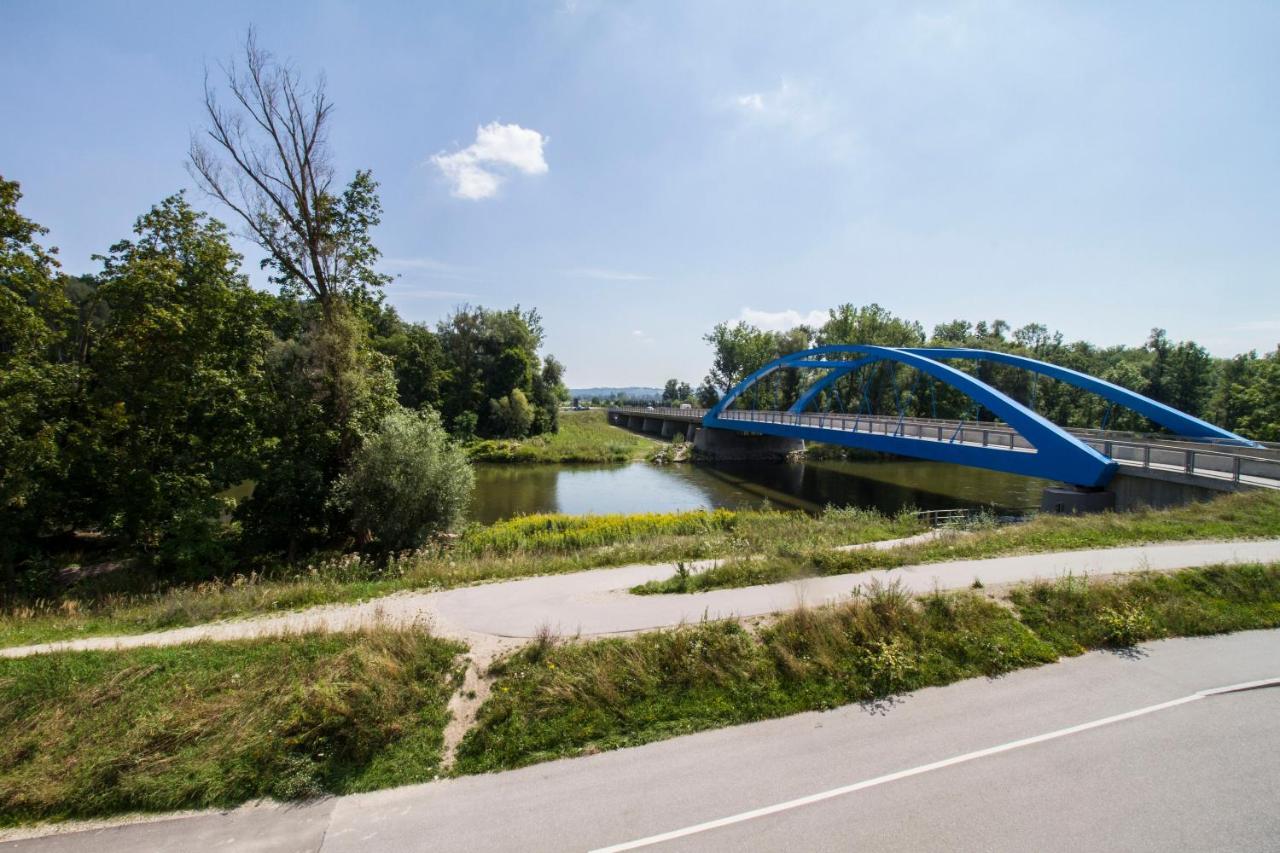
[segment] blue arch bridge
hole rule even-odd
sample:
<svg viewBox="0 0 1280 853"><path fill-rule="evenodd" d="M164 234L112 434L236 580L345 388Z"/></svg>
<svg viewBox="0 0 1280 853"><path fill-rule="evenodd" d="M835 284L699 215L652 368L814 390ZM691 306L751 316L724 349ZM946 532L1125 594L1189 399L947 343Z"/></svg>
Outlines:
<svg viewBox="0 0 1280 853"><path fill-rule="evenodd" d="M832 345L790 354L763 366L727 393L714 408L610 407L609 419L614 424L669 437L682 433L703 457L721 460L779 458L803 449L805 440L1047 479L1061 484L1045 491L1044 510L1079 511L1140 504L1167 505L1219 492L1255 488L1280 488L1280 446L1255 442L1110 382L1070 369L1014 354L966 348L900 348L864 345ZM1035 412L1037 379L1041 376L1096 394L1108 404L1099 429L1065 428ZM1027 371L1031 398L1024 404L950 363L959 361L991 363ZM926 399L934 410L940 391L953 399L962 394L972 413L956 420L907 416L907 407L923 408ZM1165 431L1158 433L1124 432L1106 427L1116 407L1131 410ZM875 389L897 409L892 413L873 413L869 390ZM840 384L860 397L853 412L840 397ZM912 368L909 389L898 384L899 368ZM788 379L794 402L779 389Z"/></svg>

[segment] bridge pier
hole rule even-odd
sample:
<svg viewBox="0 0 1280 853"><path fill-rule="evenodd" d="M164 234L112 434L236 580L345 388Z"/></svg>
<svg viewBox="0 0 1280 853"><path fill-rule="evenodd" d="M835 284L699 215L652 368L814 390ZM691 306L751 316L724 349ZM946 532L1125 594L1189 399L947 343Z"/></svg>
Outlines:
<svg viewBox="0 0 1280 853"><path fill-rule="evenodd" d="M633 415L626 418L626 427L635 431L641 431L643 426L644 420L642 417Z"/></svg>
<svg viewBox="0 0 1280 853"><path fill-rule="evenodd" d="M657 418L651 418L647 417L642 419L642 424L641 431L652 434L661 434L663 421Z"/></svg>
<svg viewBox="0 0 1280 853"><path fill-rule="evenodd" d="M1130 475L1120 472L1115 475L1110 483L1103 489L1090 490L1069 486L1057 486L1046 488L1042 494L1040 512L1052 514L1079 514L1111 510L1122 512L1145 508L1157 509L1178 506L1193 502L1207 501L1225 492L1234 490L1227 484L1217 489L1173 478L1163 479Z"/></svg>
<svg viewBox="0 0 1280 853"><path fill-rule="evenodd" d="M803 440L756 434L706 427L697 430L694 440L694 452L697 457L711 461L785 461L804 451Z"/></svg>
<svg viewBox="0 0 1280 853"><path fill-rule="evenodd" d="M660 434L662 438L669 439L673 438L681 426L678 422L671 420L663 420L661 423Z"/></svg>

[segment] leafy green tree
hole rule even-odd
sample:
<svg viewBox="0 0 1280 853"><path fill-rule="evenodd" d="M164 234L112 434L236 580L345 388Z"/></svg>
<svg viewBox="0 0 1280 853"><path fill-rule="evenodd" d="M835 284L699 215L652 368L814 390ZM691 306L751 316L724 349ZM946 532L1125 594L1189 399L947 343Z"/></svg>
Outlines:
<svg viewBox="0 0 1280 853"><path fill-rule="evenodd" d="M348 526L327 501L333 483L368 437L397 406L395 377L388 357L371 349L363 320L350 311L338 309L326 319L312 316L297 339L277 341L269 354L265 372L270 391L264 409L264 429L270 437L263 451L261 473L251 498L237 509L249 544L259 549L284 550L290 563L304 550L327 542Z"/></svg>
<svg viewBox="0 0 1280 853"><path fill-rule="evenodd" d="M51 520L62 515L66 461L64 447L70 425L68 409L77 384L77 369L57 357L69 341L76 314L65 293L54 251L37 242L48 231L20 214L16 208L21 196L19 184L0 178L0 568L10 569L20 559L29 555L35 535L49 526Z"/></svg>
<svg viewBox="0 0 1280 853"><path fill-rule="evenodd" d="M501 398L490 400L490 421L498 436L506 438L522 438L527 435L534 421L535 413L523 391L517 388L512 390L509 394Z"/></svg>
<svg viewBox="0 0 1280 853"><path fill-rule="evenodd" d="M534 417L530 427L531 432L535 434L552 433L558 431L560 406L568 400L568 390L563 383L564 367L553 355L548 355L543 361L541 372L533 379L530 403L534 409Z"/></svg>
<svg viewBox="0 0 1280 853"><path fill-rule="evenodd" d="M134 238L112 246L93 296L107 310L93 350L85 441L79 447L83 471L91 471L103 485L102 523L149 550L159 548L179 534L205 539L216 536L217 493L256 472L261 439L259 416L265 392L264 365L271 338L265 320L263 296L252 289L239 270L241 257L231 249L224 226L193 210L180 194L169 197L137 220Z"/></svg>
<svg viewBox="0 0 1280 853"><path fill-rule="evenodd" d="M517 390L532 405L530 422L525 431L545 432L554 430L558 422L558 406L567 393L563 387L563 366L549 355L544 363L537 353L545 336L537 311L522 311L518 306L508 310L492 310L464 306L440 323L437 330L442 362L446 366L441 379L441 412L444 420L455 428L467 421L466 413L477 414L476 433L484 437L511 435L511 424L504 416L506 409L493 407L489 401L501 401Z"/></svg>
<svg viewBox="0 0 1280 853"><path fill-rule="evenodd" d="M679 381L674 378L667 380L662 393L661 402L665 405L671 405L680 399L679 394Z"/></svg>
<svg viewBox="0 0 1280 853"><path fill-rule="evenodd" d="M435 412L428 410L417 412L398 408L389 413L353 457L350 467L335 483L330 503L349 519L356 540L368 543L381 552L417 548L434 534L457 526L469 502L475 477L463 449L450 440Z"/></svg>
<svg viewBox="0 0 1280 853"><path fill-rule="evenodd" d="M1239 419L1239 429L1245 435L1259 441L1280 441L1280 346L1275 351L1255 361L1249 375L1238 392L1243 412Z"/></svg>

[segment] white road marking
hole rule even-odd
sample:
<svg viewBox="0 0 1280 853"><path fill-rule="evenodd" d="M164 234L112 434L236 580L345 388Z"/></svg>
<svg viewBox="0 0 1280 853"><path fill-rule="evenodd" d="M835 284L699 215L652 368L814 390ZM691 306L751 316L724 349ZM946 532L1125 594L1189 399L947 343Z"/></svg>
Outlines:
<svg viewBox="0 0 1280 853"><path fill-rule="evenodd" d="M649 846L801 807L925 773L1056 739L1194 702L1208 697L1249 690L1280 686L1280 677L1203 690L1183 697L1077 725L967 753L942 760L730 816L659 834L594 850L590 853L615 853Z"/></svg>

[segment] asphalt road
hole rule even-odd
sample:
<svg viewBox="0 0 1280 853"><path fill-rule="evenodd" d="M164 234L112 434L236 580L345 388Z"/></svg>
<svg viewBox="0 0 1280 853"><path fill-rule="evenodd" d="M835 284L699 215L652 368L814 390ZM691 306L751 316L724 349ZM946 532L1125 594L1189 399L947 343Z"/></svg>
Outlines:
<svg viewBox="0 0 1280 853"><path fill-rule="evenodd" d="M14 842L0 849L80 853L213 849L266 851L483 850L553 851L601 849L695 828L692 833L645 849L669 850L1091 850L1276 850L1280 830L1280 687L1204 696L1197 691L1280 677L1280 630L1153 643L1130 655L1096 653L993 680L980 679L923 691L883 705L804 714L509 772L334 799L302 807L263 807ZM696 827L716 820L728 824L699 831ZM821 799L792 807L786 803L815 796ZM840 792L870 779L871 787ZM756 818L751 811L781 807Z"/></svg>

